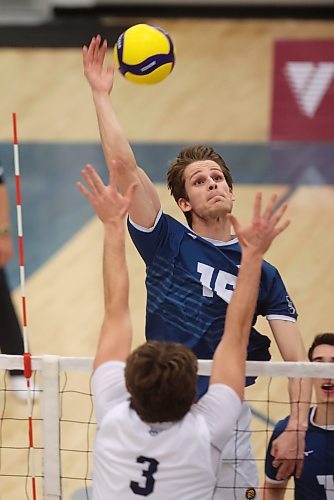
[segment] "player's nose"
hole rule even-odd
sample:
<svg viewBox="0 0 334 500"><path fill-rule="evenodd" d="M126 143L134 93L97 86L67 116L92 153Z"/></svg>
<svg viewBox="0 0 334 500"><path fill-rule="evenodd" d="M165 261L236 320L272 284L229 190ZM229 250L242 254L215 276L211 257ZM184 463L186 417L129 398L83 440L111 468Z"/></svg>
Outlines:
<svg viewBox="0 0 334 500"><path fill-rule="evenodd" d="M209 178L209 190L217 189L217 183L211 178Z"/></svg>

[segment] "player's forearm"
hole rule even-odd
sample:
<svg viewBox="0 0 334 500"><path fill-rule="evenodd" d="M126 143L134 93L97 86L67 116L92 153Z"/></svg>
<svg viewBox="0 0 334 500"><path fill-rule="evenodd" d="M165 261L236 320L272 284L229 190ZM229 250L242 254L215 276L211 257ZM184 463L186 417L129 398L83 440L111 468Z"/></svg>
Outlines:
<svg viewBox="0 0 334 500"><path fill-rule="evenodd" d="M103 266L104 299L105 307L105 314L111 316L123 312L128 306L128 298L129 284L125 253L125 224L123 219L116 222L104 224L104 243Z"/></svg>
<svg viewBox="0 0 334 500"><path fill-rule="evenodd" d="M306 431L308 427L308 414L311 401L312 387L312 383L310 378L291 378L288 383L290 403L290 415L287 427L288 430L295 430Z"/></svg>
<svg viewBox="0 0 334 500"><path fill-rule="evenodd" d="M93 98L96 110L101 140L106 162L109 167L113 159L116 159L122 162L125 169L136 169L136 161L132 150L129 143L122 130L115 113L109 95L105 92L98 91L100 92L93 92Z"/></svg>
<svg viewBox="0 0 334 500"><path fill-rule="evenodd" d="M9 227L10 223L9 205L9 201L8 194L5 184L1 184L0 187L0 229L2 228Z"/></svg>
<svg viewBox="0 0 334 500"><path fill-rule="evenodd" d="M248 344L248 335L251 327L251 323L254 313L257 300L263 257L261 253L244 251L242 257L235 290L233 293L232 298L227 310L226 322L225 326L233 325L232 329L234 330L233 334L239 331L240 338L240 342Z"/></svg>

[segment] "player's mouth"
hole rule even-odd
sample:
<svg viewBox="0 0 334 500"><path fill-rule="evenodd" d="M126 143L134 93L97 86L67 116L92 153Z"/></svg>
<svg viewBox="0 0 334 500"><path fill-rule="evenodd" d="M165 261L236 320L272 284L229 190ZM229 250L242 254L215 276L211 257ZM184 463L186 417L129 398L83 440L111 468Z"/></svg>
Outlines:
<svg viewBox="0 0 334 500"><path fill-rule="evenodd" d="M209 197L209 201L215 200L216 201L224 201L224 196L218 193L214 194L213 196Z"/></svg>
<svg viewBox="0 0 334 500"><path fill-rule="evenodd" d="M334 394L334 384L330 383L325 383L321 385L321 389L327 394Z"/></svg>

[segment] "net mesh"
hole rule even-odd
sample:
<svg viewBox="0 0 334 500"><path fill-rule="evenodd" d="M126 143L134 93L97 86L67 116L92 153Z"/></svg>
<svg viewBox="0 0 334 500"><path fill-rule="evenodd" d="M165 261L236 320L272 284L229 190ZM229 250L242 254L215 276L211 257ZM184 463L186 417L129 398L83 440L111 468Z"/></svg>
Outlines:
<svg viewBox="0 0 334 500"><path fill-rule="evenodd" d="M33 402L32 420L35 455L33 465L30 459L27 414L27 408L24 402L20 402L11 388L8 370L21 368L23 363L20 356L12 356L0 355L0 484L1 500L32 499L31 477L32 465L35 471L37 491L37 498L60 498L78 500L91 499L92 477L92 455L96 426L91 386L92 366L92 358L63 358L52 356L32 357L32 364L34 381L41 386L40 400ZM287 386L288 377L323 377L334 378L334 369L332 364L318 363L303 363L247 362L247 375L258 375L257 384L246 389L246 396L252 411L251 438L260 478L260 485L263 485L265 452L275 423L289 414L290 408ZM199 373L206 374L210 372L211 361L201 361ZM285 498L293 498L293 482L290 481Z"/></svg>

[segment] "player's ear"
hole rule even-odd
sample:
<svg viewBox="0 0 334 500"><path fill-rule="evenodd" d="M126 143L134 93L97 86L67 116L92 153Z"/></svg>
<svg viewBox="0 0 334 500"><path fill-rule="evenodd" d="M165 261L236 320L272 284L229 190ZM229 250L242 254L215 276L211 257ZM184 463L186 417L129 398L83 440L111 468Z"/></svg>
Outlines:
<svg viewBox="0 0 334 500"><path fill-rule="evenodd" d="M177 202L177 203L179 207L182 211L183 213L188 212L192 210L191 204L190 204L189 200L188 200L184 198L179 198Z"/></svg>

